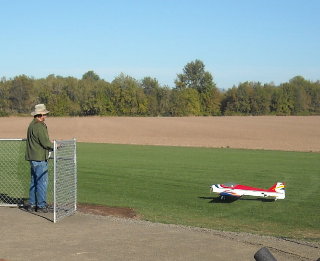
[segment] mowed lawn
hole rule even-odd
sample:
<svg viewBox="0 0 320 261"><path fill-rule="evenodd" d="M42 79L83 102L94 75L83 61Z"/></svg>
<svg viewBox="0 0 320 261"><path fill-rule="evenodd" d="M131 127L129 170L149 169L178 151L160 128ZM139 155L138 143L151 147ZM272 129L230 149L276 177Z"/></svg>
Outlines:
<svg viewBox="0 0 320 261"><path fill-rule="evenodd" d="M78 143L78 202L86 203L126 207L132 208L146 220L164 223L179 224L230 231L241 231L269 235L310 240L320 240L320 153L227 149L128 145ZM229 203L222 203L216 200L216 195L210 193L209 186L213 184L231 182L264 188L268 188L278 181L286 182L286 199L275 201L266 201L254 199L248 197Z"/></svg>

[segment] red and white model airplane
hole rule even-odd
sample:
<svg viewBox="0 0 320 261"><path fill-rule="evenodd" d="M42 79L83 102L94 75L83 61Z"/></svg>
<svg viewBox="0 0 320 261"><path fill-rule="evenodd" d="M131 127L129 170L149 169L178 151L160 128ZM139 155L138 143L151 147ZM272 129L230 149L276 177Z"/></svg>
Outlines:
<svg viewBox="0 0 320 261"><path fill-rule="evenodd" d="M268 189L264 189L247 186L231 183L219 184L215 184L210 187L211 192L219 194L221 197L221 199L225 199L227 197L234 197L239 198L242 196L252 196L261 198L267 198L276 200L279 199L284 199L285 197L285 184L281 182L278 182Z"/></svg>

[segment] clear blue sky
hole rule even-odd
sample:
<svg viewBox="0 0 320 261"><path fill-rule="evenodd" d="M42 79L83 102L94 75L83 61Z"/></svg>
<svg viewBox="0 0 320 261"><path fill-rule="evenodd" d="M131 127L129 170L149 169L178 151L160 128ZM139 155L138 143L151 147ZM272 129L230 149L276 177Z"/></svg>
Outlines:
<svg viewBox="0 0 320 261"><path fill-rule="evenodd" d="M135 0L0 0L0 77L10 78L23 74L31 77L42 78L51 74L81 78L85 72L92 70L105 80L110 82L122 72L139 80L146 76L156 78L160 84L174 87L174 81L187 63L199 58L205 65L205 69L211 73L218 87L226 89L245 81L255 81L279 84L299 75L310 81L320 80L320 0Z"/></svg>

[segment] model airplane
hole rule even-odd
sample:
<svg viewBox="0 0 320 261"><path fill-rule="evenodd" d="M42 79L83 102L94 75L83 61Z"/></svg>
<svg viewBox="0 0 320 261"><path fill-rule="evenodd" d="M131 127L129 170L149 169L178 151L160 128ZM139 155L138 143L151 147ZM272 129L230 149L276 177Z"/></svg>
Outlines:
<svg viewBox="0 0 320 261"><path fill-rule="evenodd" d="M267 198L276 200L279 199L284 199L285 197L285 184L281 182L278 182L268 189L264 189L247 186L231 183L219 184L215 184L210 187L211 192L219 194L221 197L221 199L226 199L226 197L234 197L239 198L243 196L252 196L261 198Z"/></svg>

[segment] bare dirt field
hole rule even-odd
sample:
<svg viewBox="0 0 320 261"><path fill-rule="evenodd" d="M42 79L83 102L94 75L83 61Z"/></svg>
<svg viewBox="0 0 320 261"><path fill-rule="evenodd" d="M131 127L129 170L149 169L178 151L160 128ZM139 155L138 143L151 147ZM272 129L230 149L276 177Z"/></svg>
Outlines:
<svg viewBox="0 0 320 261"><path fill-rule="evenodd" d="M244 233L234 233L170 225L156 224L138 220L133 210L103 207L93 208L87 205L80 205L77 213L55 225L47 220L15 208L0 208L0 258L11 261L18 260L159 260L254 260L253 254L265 245L278 260L315 260L320 257L320 243L298 242L275 238L252 235ZM75 137L78 142L97 142L121 144L140 144L153 145L221 147L275 150L320 152L320 116L298 117L280 117L265 116L261 117L212 117L156 118L102 117L46 118L51 139L69 139ZM24 117L0 117L0 138L25 138L27 127L32 118Z"/></svg>
<svg viewBox="0 0 320 261"><path fill-rule="evenodd" d="M48 117L46 122L48 126L51 139L69 139L74 137L80 142L85 142L127 144L132 144L182 146L221 147L256 149L277 150L307 151L320 152L320 116L314 116L302 117L298 116L282 117L271 116L239 117L234 116L232 117L184 117L180 118L166 117L147 117L143 118L131 117L83 117L61 118L52 118ZM0 119L0 138L24 138L26 135L26 130L31 118L27 117L5 117Z"/></svg>

